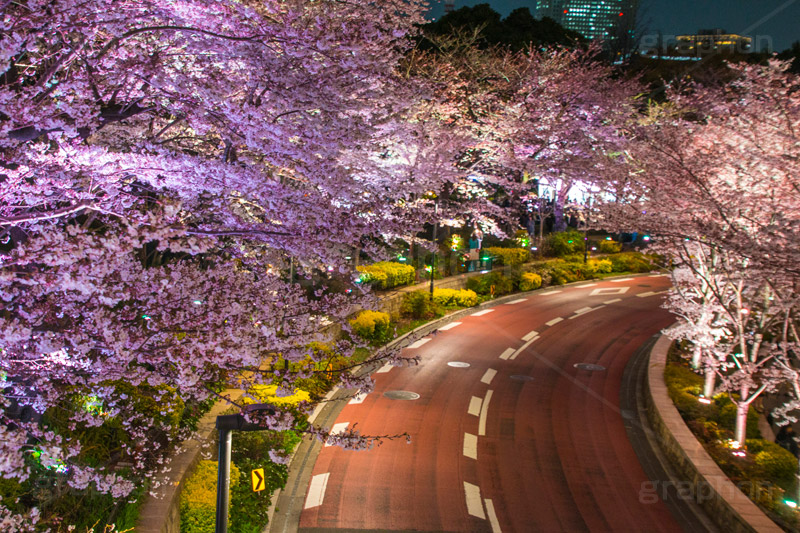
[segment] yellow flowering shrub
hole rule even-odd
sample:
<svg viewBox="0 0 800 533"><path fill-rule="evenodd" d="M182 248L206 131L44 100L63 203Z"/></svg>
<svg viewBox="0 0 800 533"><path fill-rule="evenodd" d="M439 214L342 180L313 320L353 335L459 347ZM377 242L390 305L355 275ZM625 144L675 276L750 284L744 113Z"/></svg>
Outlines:
<svg viewBox="0 0 800 533"><path fill-rule="evenodd" d="M362 266L357 267L357 270L362 273L361 278L362 282L371 284L379 289L388 289L413 283L415 279L415 269L411 266L400 263L390 262L379 262L372 265Z"/></svg>
<svg viewBox="0 0 800 533"><path fill-rule="evenodd" d="M463 290L442 288L440 289L434 289L433 298L435 302L445 306L454 305L465 307L470 307L478 304L478 296L473 290L461 289Z"/></svg>
<svg viewBox="0 0 800 533"><path fill-rule="evenodd" d="M215 531L217 484L218 468L217 461L201 460L186 482L181 494L180 512L181 520L180 533L209 533ZM240 476L239 469L231 463L230 482L232 487L238 483Z"/></svg>
<svg viewBox="0 0 800 533"><path fill-rule="evenodd" d="M362 338L371 342L380 342L386 339L391 332L391 322L390 315L384 312L368 310L365 310L360 312L356 318L349 321L354 332Z"/></svg>
<svg viewBox="0 0 800 533"><path fill-rule="evenodd" d="M519 288L522 291L528 291L540 288L542 284L542 278L538 273L527 272L522 274L520 279Z"/></svg>
<svg viewBox="0 0 800 533"><path fill-rule="evenodd" d="M496 259L496 264L509 266L520 265L528 261L530 257L529 251L524 248L513 248L490 247L483 249L483 252L495 257Z"/></svg>

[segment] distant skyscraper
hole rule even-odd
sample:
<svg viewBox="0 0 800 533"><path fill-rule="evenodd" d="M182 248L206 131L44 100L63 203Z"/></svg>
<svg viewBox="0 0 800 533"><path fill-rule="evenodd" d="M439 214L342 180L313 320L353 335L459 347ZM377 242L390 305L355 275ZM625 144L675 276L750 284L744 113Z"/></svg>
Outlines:
<svg viewBox="0 0 800 533"><path fill-rule="evenodd" d="M639 0L537 0L537 17L550 17L566 28L577 32L590 39L598 39L609 41L632 38L636 10Z"/></svg>

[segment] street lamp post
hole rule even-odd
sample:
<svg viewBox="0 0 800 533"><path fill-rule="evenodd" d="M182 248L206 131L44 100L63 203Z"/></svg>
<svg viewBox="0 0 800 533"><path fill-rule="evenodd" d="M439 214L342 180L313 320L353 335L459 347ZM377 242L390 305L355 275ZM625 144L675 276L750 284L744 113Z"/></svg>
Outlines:
<svg viewBox="0 0 800 533"><path fill-rule="evenodd" d="M217 415L216 426L219 432L218 474L215 533L227 533L227 528L229 505L230 473L232 434L233 430L244 431L259 431L269 429L260 425L246 422L243 414ZM270 414L275 414L274 407L268 404L253 404L245 408L245 412L266 412Z"/></svg>

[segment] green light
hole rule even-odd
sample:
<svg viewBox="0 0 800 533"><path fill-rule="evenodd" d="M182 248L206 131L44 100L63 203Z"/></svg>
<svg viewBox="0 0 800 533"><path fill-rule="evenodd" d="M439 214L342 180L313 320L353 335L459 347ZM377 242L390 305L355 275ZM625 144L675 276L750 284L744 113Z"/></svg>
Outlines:
<svg viewBox="0 0 800 533"><path fill-rule="evenodd" d="M793 509L797 508L798 506L799 505L795 502L790 500L784 500L784 503L789 507Z"/></svg>
<svg viewBox="0 0 800 533"><path fill-rule="evenodd" d="M573 243L573 240L568 240L568 243L571 243L569 244Z"/></svg>
<svg viewBox="0 0 800 533"><path fill-rule="evenodd" d="M151 317L149 315L143 314L142 317L142 319L147 320L151 320Z"/></svg>
<svg viewBox="0 0 800 533"><path fill-rule="evenodd" d="M398 261L403 262L404 262L408 259L402 255L399 255L398 257Z"/></svg>

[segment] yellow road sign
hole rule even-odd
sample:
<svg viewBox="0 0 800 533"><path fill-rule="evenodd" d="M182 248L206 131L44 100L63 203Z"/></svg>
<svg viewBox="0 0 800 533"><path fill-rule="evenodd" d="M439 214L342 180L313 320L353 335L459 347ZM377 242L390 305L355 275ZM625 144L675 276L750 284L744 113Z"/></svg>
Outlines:
<svg viewBox="0 0 800 533"><path fill-rule="evenodd" d="M264 471L263 467L258 469L254 469L251 474L253 491L257 492L265 489L265 484Z"/></svg>

